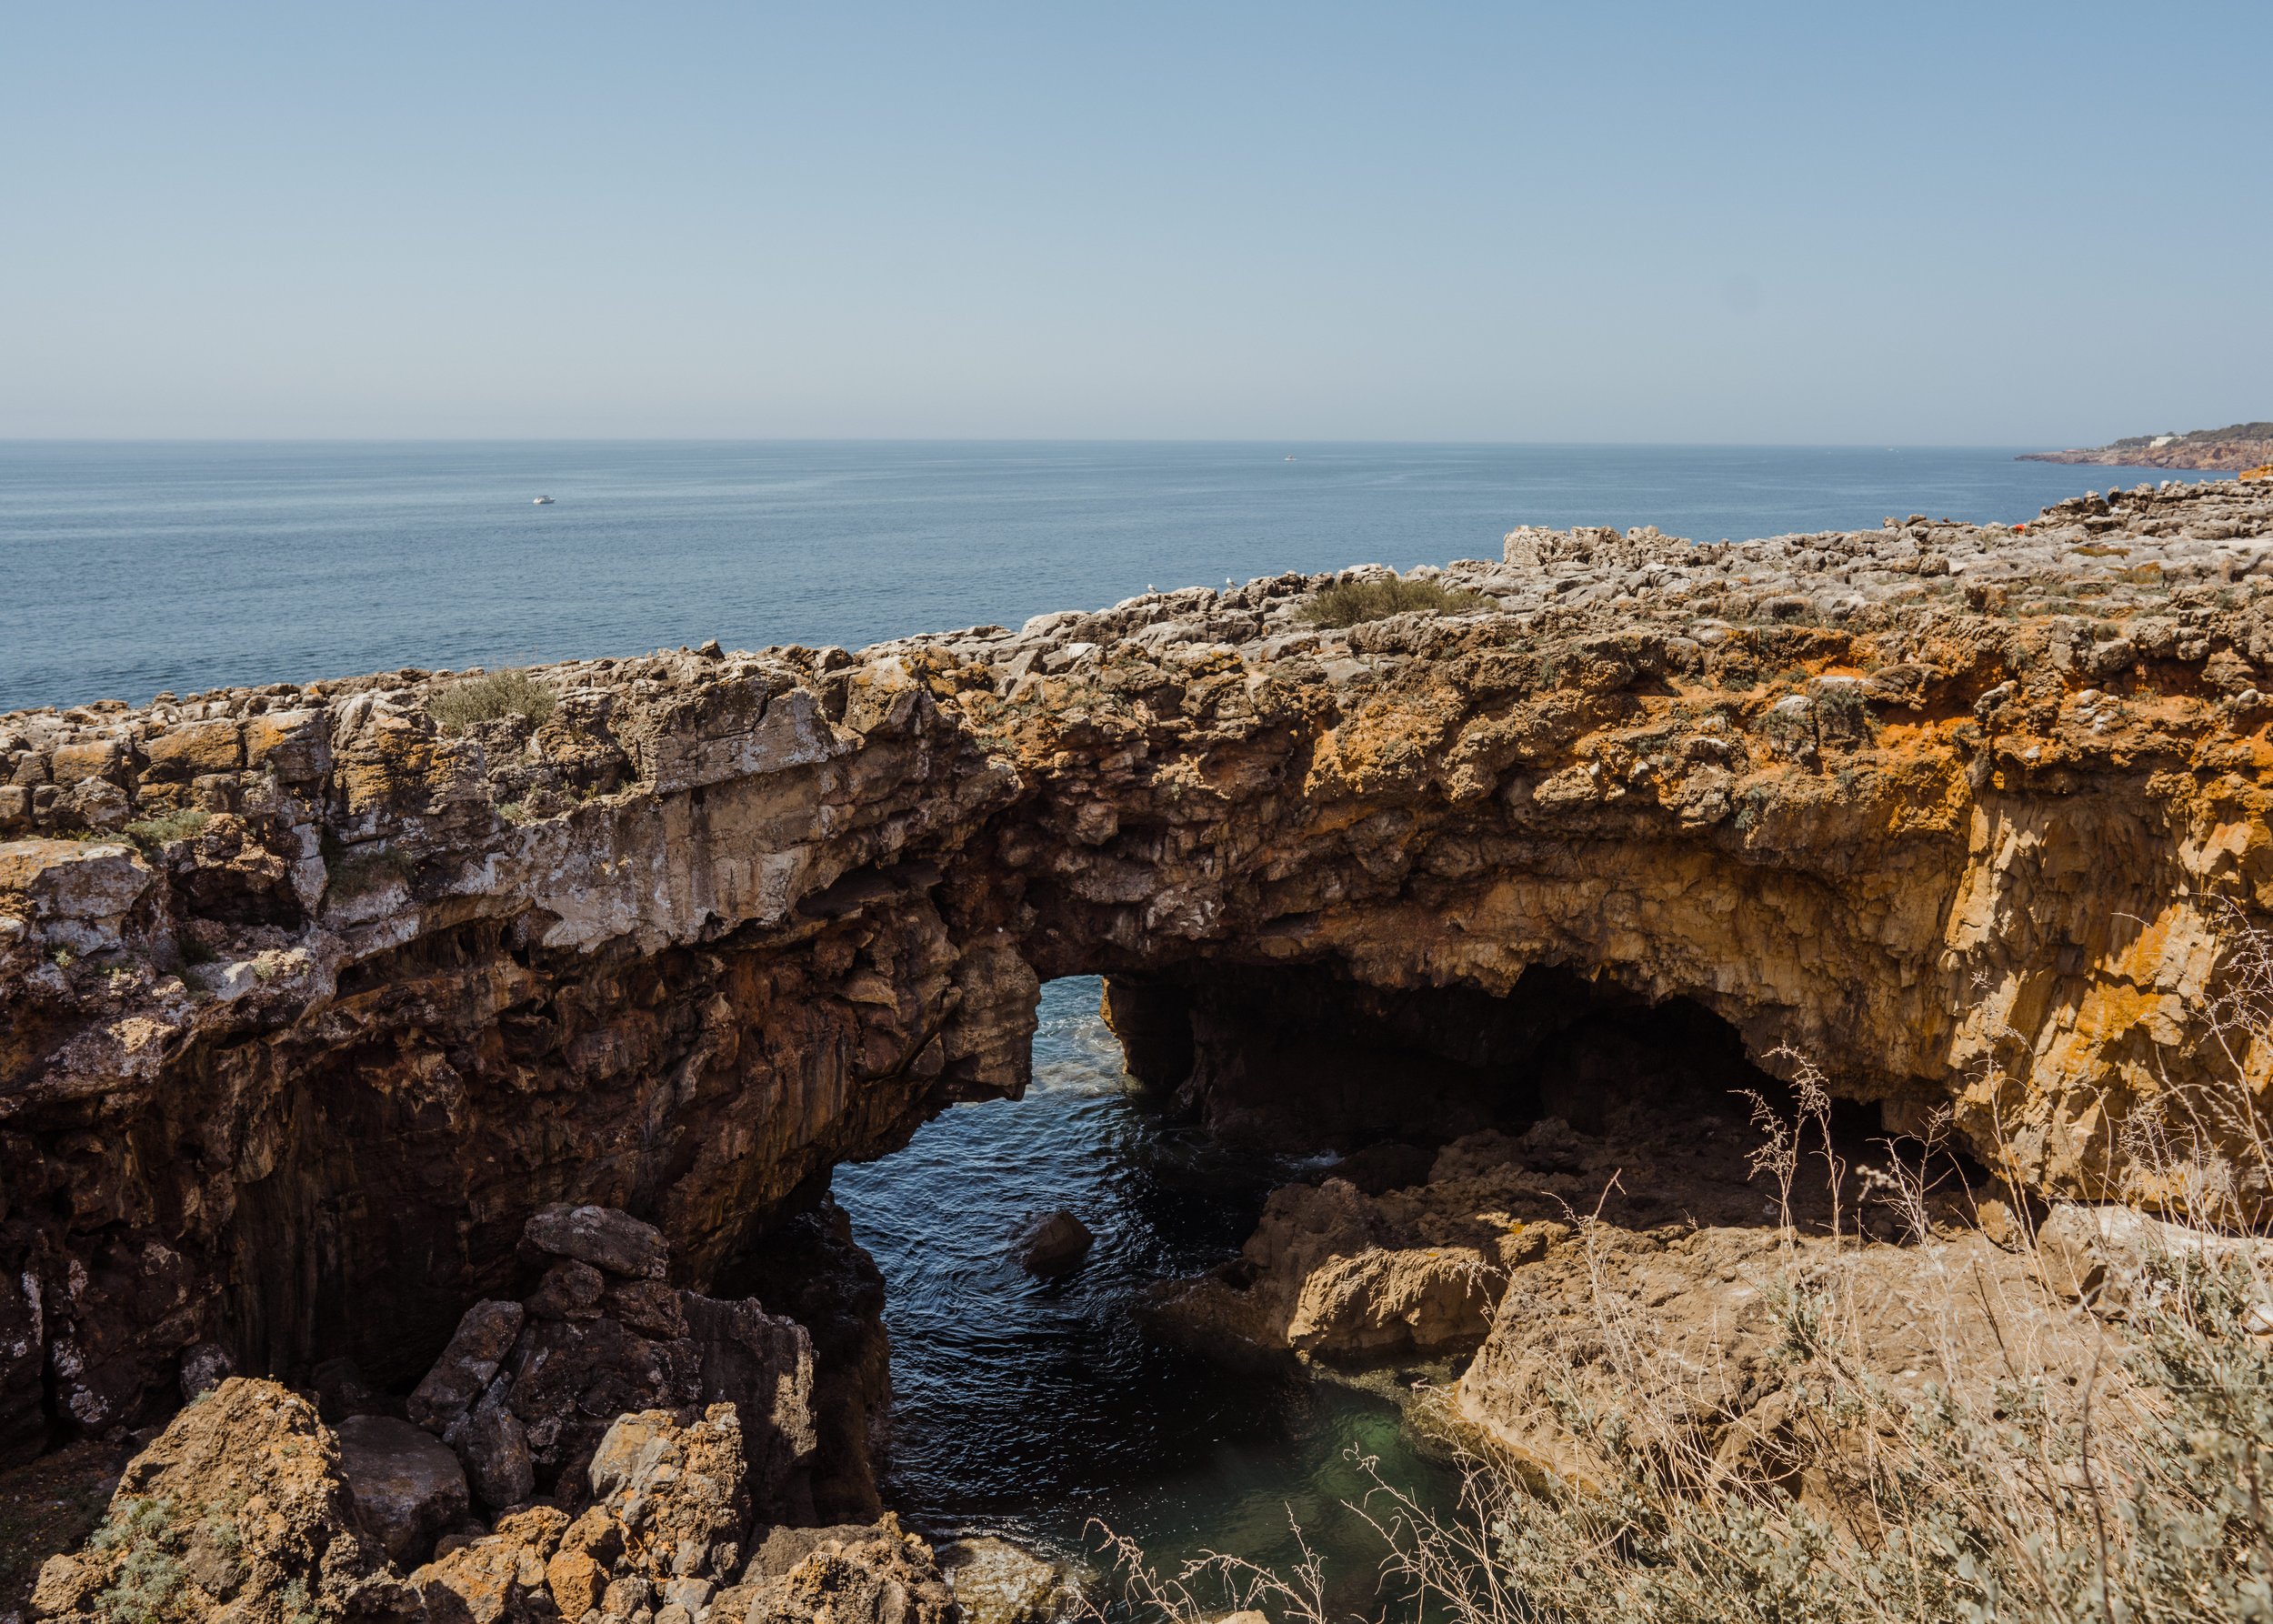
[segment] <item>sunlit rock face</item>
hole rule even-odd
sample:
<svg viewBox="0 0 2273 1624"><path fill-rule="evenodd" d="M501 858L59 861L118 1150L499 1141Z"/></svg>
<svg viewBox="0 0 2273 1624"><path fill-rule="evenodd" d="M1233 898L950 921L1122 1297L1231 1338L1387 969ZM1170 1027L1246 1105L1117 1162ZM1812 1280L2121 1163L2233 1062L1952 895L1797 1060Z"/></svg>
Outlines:
<svg viewBox="0 0 2273 1624"><path fill-rule="evenodd" d="M1733 1027L1757 1061L1789 1044L1901 1129L1944 1111L1980 1159L2039 1191L2145 1193L2127 1125L2214 1080L2263 1088L2263 1048L2213 1042L2208 1015L2242 927L2267 910L2266 726L2273 712L2273 492L2224 483L2064 503L2019 531L1910 519L1875 531L1697 546L1648 532L1517 530L1501 559L1442 571L1472 606L1324 630L1300 617L1326 577L1287 576L845 652L697 650L538 668L546 712L437 726L434 703L466 679L422 672L0 717L0 1455L142 1417L175 1389L181 1349L217 1340L247 1369L289 1374L345 1353L382 1383L415 1379L472 1299L501 1290L529 1214L557 1200L625 1208L666 1232L676 1285L705 1288L839 1160L880 1155L947 1102L1022 1088L1039 978L1094 972L1185 997L1122 1010L1135 1062L1221 1105L1246 1081L1298 1104L1313 1074L1359 1137L1382 1129L1367 1065L1243 1054L1220 989L1339 987L1393 1027L1423 1007L1521 1009L1545 971L1645 1003L1679 997ZM1420 1046L1498 1086L1508 1030L1423 1020ZM2259 1207L2268 1197L2218 1160L2237 1125L2205 1118L2208 1198Z"/></svg>

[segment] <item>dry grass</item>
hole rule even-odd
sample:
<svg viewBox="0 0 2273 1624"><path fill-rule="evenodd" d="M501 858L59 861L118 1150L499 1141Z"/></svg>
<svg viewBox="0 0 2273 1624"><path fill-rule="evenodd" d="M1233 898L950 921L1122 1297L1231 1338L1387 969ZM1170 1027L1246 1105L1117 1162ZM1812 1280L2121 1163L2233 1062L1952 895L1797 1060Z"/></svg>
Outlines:
<svg viewBox="0 0 2273 1624"><path fill-rule="evenodd" d="M463 734L471 725L516 716L539 724L552 715L557 702L552 691L525 669L509 668L458 680L428 699L426 707L442 733L452 736Z"/></svg>
<svg viewBox="0 0 2273 1624"><path fill-rule="evenodd" d="M1699 1422L1695 1373L1661 1350L1644 1308L1615 1288L1606 1237L1581 1222L1591 1260L1596 1379L1549 1395L1556 1418L1599 1465L1585 1482L1547 1478L1503 1459L1472 1460L1457 1510L1439 1515L1380 1479L1359 1510L1379 1538L1388 1615L1457 1624L2180 1624L2180 1620L2273 1620L2273 1293L2262 1250L2212 1236L2204 1215L2238 1221L2237 1188L2261 1189L2273 1164L2242 1061L2273 1027L2273 938L2237 921L2221 990L2198 1011L2197 1042L2231 1060L2226 1085L2168 1096L2128 1119L2122 1148L2162 1200L2132 1231L2152 1238L2115 1266L2087 1309L2017 1270L1999 1287L1973 1272L1920 1270L1919 1321L1936 1351L1920 1380L1891 1381L1876 1367L1860 1288L1864 1237L1850 1202L1827 1238L1801 1243L1787 1223L1795 1181L1822 1176L1837 1193L1849 1171L1832 1143L1826 1079L1799 1056L1783 1056L1796 1075L1797 1115L1783 1118L1757 1100L1756 1175L1773 1184L1787 1218L1771 1379L1789 1399L1774 1436L1745 1431L1733 1411ZM1219 1555L1164 1580L1121 1545L1132 1610L1157 1619L1196 1619L1195 1585L1298 1624L1329 1624L1315 1559L1287 1576ZM1932 1146L1861 1178L1907 1225L1921 1257L1934 1244L1925 1170Z"/></svg>
<svg viewBox="0 0 2273 1624"><path fill-rule="evenodd" d="M1337 583L1316 593L1303 605L1299 615L1306 623L1323 627L1343 627L1414 611L1434 614L1462 614L1493 607L1492 600L1481 594L1447 587L1437 580L1385 578Z"/></svg>

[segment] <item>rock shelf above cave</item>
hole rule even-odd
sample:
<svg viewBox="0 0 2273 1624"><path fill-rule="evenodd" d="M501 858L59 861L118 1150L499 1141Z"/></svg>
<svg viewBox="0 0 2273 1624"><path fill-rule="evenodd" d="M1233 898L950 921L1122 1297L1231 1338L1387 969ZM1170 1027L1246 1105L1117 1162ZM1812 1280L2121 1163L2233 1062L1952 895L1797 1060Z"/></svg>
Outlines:
<svg viewBox="0 0 2273 1624"><path fill-rule="evenodd" d="M625 1208L668 1237L673 1287L705 1289L836 1161L883 1154L947 1104L1023 1088L1039 980L1078 972L1194 986L1214 976L1324 975L1377 1002L1444 994L1506 1000L1541 966L1647 1005L1679 998L1727 1023L1758 1063L1789 1045L1898 1130L1945 1113L1980 1162L2024 1189L2091 1197L2169 1195L2126 1148L2125 1125L2214 1086L2262 1087L2266 1053L2208 1042L2213 1002L2266 914L2273 677L2273 486L2222 482L2079 497L2012 527L1893 517L1879 530L1695 544L1649 531L1517 529L1501 556L1434 573L1489 606L1322 628L1303 609L1335 576L1288 576L846 650L683 651L535 667L486 721L457 701L467 674L416 671L0 716L0 1459L138 1421L175 1386L183 1349L217 1341L246 1369L289 1373L346 1356L382 1384L415 1381L472 1301L505 1288L526 1220L557 1201ZM2193 1196L2231 1213L2266 1205L2212 1132Z"/></svg>

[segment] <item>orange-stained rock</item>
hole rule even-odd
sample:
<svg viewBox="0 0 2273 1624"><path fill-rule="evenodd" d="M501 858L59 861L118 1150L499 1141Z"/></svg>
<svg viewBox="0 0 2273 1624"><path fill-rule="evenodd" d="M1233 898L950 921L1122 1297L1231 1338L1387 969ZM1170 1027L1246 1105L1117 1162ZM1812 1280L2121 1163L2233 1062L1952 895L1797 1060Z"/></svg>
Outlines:
<svg viewBox="0 0 2273 1624"><path fill-rule="evenodd" d="M232 771L243 764L244 749L238 724L228 717L177 724L160 735L144 739L145 773L153 777L189 778L203 774Z"/></svg>
<svg viewBox="0 0 2273 1624"><path fill-rule="evenodd" d="M291 1624L308 1609L337 1609L385 1559L362 1542L334 1437L305 1401L273 1382L232 1377L182 1410L159 1438L126 1466L103 1526L75 1556L54 1558L43 1569L35 1600L41 1616L90 1623L112 1614L100 1594L113 1588L142 1594L162 1584L166 1617L240 1619L249 1624Z"/></svg>
<svg viewBox="0 0 2273 1624"><path fill-rule="evenodd" d="M554 1202L623 1208L666 1236L678 1286L702 1291L760 1224L841 1159L881 1154L945 1104L1023 1088L1039 980L1096 972L1188 989L1218 977L1323 977L1387 1023L1395 1001L1443 994L1519 1003L1547 977L1708 1009L1759 1058L1789 1043L1898 1130L1948 1112L1969 1149L2022 1189L2091 1197L2179 1195L2235 1216L2273 1204L2237 1135L2213 1131L2182 1188L2135 1153L2151 1117L2212 1086L2260 1096L2273 1077L2273 1044L2212 1042L2208 1019L2252 927L2273 918L2273 492L2226 481L2075 498L2009 529L1909 516L1875 529L1695 546L1649 531L1517 529L1501 556L1439 572L1491 608L1323 628L1302 617L1325 576L1287 576L846 651L676 652L537 668L552 707L443 730L428 703L449 682L416 671L172 702L0 716L5 827L46 841L200 808L211 822L146 859L147 892L89 935L20 887L0 893L0 1320L11 1328L0 1446L139 1420L176 1387L181 1349L244 1335L275 1369L350 1356L382 1386L416 1381L472 1301L500 1289L525 1220ZM1309 1312L1315 1327L1435 1321L1442 1268L1350 1275ZM1405 1073L1344 1057L1320 1068L1312 1116L1354 1120L1394 1104ZM154 744L236 728L264 765L145 785ZM1406 1030L1456 1065L1461 1033ZM1194 1095L1239 1106L1220 1066Z"/></svg>

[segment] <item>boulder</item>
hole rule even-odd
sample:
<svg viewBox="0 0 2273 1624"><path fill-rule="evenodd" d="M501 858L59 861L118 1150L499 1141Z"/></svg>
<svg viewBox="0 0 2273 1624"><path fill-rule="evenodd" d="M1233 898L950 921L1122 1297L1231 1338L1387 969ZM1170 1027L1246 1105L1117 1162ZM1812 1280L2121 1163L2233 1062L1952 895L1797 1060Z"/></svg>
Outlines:
<svg viewBox="0 0 2273 1624"><path fill-rule="evenodd" d="M293 1624L308 1611L338 1612L377 1567L375 1549L362 1543L336 1442L308 1402L274 1382L232 1377L182 1409L156 1440L128 1464L112 1498L105 1522L78 1552L51 1559L42 1569L34 1604L40 1616L86 1624L112 1624L125 1617L172 1619L226 1619L233 1624Z"/></svg>
<svg viewBox="0 0 2273 1624"><path fill-rule="evenodd" d="M196 1399L235 1373L235 1362L227 1350L215 1343L201 1342L184 1349L179 1363L179 1388L185 1404Z"/></svg>
<svg viewBox="0 0 2273 1624"><path fill-rule="evenodd" d="M571 1320L529 1319L480 1404L516 1421L537 1486L565 1492L580 1501L585 1470L607 1426L620 1414L655 1408L685 1409L704 1401L699 1351L687 1340L661 1341L640 1336L612 1317Z"/></svg>
<svg viewBox="0 0 2273 1624"><path fill-rule="evenodd" d="M660 1279L613 1281L606 1288L601 1303L602 1310L645 1336L666 1341L688 1336L688 1325L680 1294Z"/></svg>
<svg viewBox="0 0 2273 1624"><path fill-rule="evenodd" d="M475 1499L494 1512L527 1501L536 1492L536 1477L526 1431L520 1418L508 1408L502 1382L443 1436L462 1464Z"/></svg>
<svg viewBox="0 0 2273 1624"><path fill-rule="evenodd" d="M752 1624L808 1624L824 1611L836 1624L948 1624L956 1617L955 1595L941 1575L932 1551L919 1538L903 1533L895 1516L889 1514L866 1529L813 1530L824 1536L784 1567L755 1559L742 1582L714 1599L713 1619L724 1612Z"/></svg>
<svg viewBox="0 0 2273 1624"><path fill-rule="evenodd" d="M319 1362L310 1373L310 1382L317 1396L319 1412L326 1422L335 1425L353 1416L398 1416L398 1406L369 1385L357 1364L350 1358L336 1358Z"/></svg>
<svg viewBox="0 0 2273 1624"><path fill-rule="evenodd" d="M2155 1269L2174 1270L2186 1259L2198 1258L2213 1267L2245 1258L2261 1273L2273 1256L2273 1242L2254 1238L2224 1236L2164 1219L2120 1204L2054 1203L2036 1232L2038 1272L2049 1289L2107 1311L2121 1312Z"/></svg>
<svg viewBox="0 0 2273 1624"><path fill-rule="evenodd" d="M357 1415L344 1420L337 1429L340 1469L360 1524L390 1559L408 1568L423 1556L442 1531L463 1519L470 1509L467 1482L456 1454L427 1433L404 1420L386 1416Z"/></svg>
<svg viewBox="0 0 2273 1624"><path fill-rule="evenodd" d="M664 1409L622 1415L609 1427L591 1461L588 1479L596 1505L619 1527L626 1558L636 1570L657 1575L724 1578L740 1564L748 1514L742 1430L734 1405L716 1403L696 1418Z"/></svg>
<svg viewBox="0 0 2273 1624"><path fill-rule="evenodd" d="M1094 1236L1074 1214L1061 1209L1035 1219L1019 1236L1016 1253L1020 1266L1030 1274L1046 1278L1062 1277L1079 1268L1094 1242Z"/></svg>
<svg viewBox="0 0 2273 1624"><path fill-rule="evenodd" d="M412 1573L409 1583L420 1596L426 1619L442 1624L556 1624L560 1617L548 1589L546 1559L529 1545L508 1536L493 1535L464 1543Z"/></svg>
<svg viewBox="0 0 2273 1624"><path fill-rule="evenodd" d="M608 1280L596 1268L577 1259L565 1258L555 1261L524 1305L529 1314L540 1318L574 1319L597 1318Z"/></svg>
<svg viewBox="0 0 2273 1624"><path fill-rule="evenodd" d="M495 1378L499 1363L512 1348L526 1318L522 1304L484 1299L466 1309L444 1352L407 1399L406 1407L409 1420L437 1435L443 1433L472 1406Z"/></svg>
<svg viewBox="0 0 2273 1624"><path fill-rule="evenodd" d="M660 1230L617 1209L594 1205L574 1206L563 1203L543 1208L528 1219L523 1229L524 1247L537 1253L576 1259L613 1275L629 1278L663 1279L667 1272L668 1247Z"/></svg>
<svg viewBox="0 0 2273 1624"><path fill-rule="evenodd" d="M546 1493L573 1509L585 1503L586 1473L604 1434L618 1416L653 1410L692 1416L711 1405L732 1405L738 1418L744 1489L756 1516L767 1523L813 1521L811 1465L816 1448L813 1350L804 1328L750 1299L717 1300L669 1287L659 1233L614 1208L548 1207L526 1226L529 1256L544 1271L525 1304L486 1300L468 1309L446 1349L406 1405L411 1420L437 1434L458 1453L476 1504L495 1511Z"/></svg>
<svg viewBox="0 0 2273 1624"><path fill-rule="evenodd" d="M787 1318L766 1313L756 1299L722 1301L686 1292L681 1299L689 1329L685 1346L691 1347L699 1374L699 1398L706 1405L734 1405L740 1420L754 1514L767 1523L813 1521L809 1466L816 1446L813 1405L815 1376L811 1339L802 1326Z"/></svg>
<svg viewBox="0 0 2273 1624"><path fill-rule="evenodd" d="M1076 1598L1061 1568L998 1538L980 1537L941 1546L936 1552L938 1566L953 1590L965 1624L1047 1624L1067 1613Z"/></svg>

